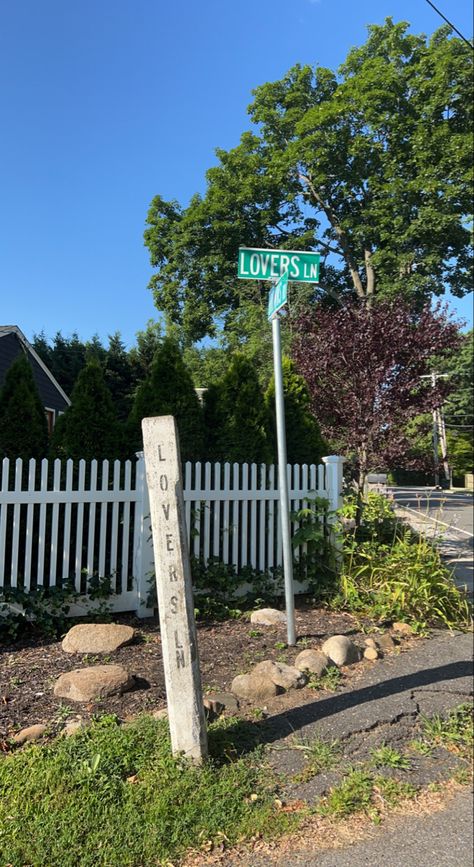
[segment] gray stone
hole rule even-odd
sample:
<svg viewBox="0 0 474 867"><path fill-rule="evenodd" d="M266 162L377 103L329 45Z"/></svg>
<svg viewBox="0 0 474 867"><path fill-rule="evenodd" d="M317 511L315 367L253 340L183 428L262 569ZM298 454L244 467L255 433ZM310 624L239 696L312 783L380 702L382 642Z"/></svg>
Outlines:
<svg viewBox="0 0 474 867"><path fill-rule="evenodd" d="M302 671L308 671L312 674L321 677L331 665L333 665L327 655L318 650L312 649L306 649L299 653L295 661L295 667Z"/></svg>
<svg viewBox="0 0 474 867"><path fill-rule="evenodd" d="M232 692L240 698L250 701L265 701L284 691L281 687L277 686L269 677L253 673L239 675L234 678L231 685Z"/></svg>
<svg viewBox="0 0 474 867"><path fill-rule="evenodd" d="M239 708L239 703L236 697L232 693L224 692L211 692L206 697L212 701L215 701L223 705L224 710L232 714L238 712Z"/></svg>
<svg viewBox="0 0 474 867"><path fill-rule="evenodd" d="M377 639L377 643L380 649L385 652L394 650L397 646L397 644L393 637L389 633L385 633L380 635Z"/></svg>
<svg viewBox="0 0 474 867"><path fill-rule="evenodd" d="M267 677L277 686L285 690L303 687L307 681L307 677L302 671L295 667L283 663L266 660L257 664L254 668L252 674L255 675Z"/></svg>
<svg viewBox="0 0 474 867"><path fill-rule="evenodd" d="M287 619L285 612L269 608L265 608L252 612L250 619L250 622L254 624L273 626L274 625L286 624Z"/></svg>
<svg viewBox="0 0 474 867"><path fill-rule="evenodd" d="M46 731L47 726L43 724L37 724L25 728L13 735L12 740L17 745L21 745L27 742L31 742L37 740L43 736Z"/></svg>
<svg viewBox="0 0 474 867"><path fill-rule="evenodd" d="M135 632L133 628L129 626L116 624L95 624L87 623L73 626L67 633L62 642L62 648L66 653L89 654L111 653L128 644L133 640Z"/></svg>
<svg viewBox="0 0 474 867"><path fill-rule="evenodd" d="M326 640L322 646L322 652L326 654L338 667L351 664L358 662L361 658L361 651L347 636L341 635L336 635Z"/></svg>
<svg viewBox="0 0 474 867"><path fill-rule="evenodd" d="M133 688L135 679L120 665L104 665L77 669L60 675L54 687L54 692L56 696L79 702L87 702L92 700L123 693Z"/></svg>

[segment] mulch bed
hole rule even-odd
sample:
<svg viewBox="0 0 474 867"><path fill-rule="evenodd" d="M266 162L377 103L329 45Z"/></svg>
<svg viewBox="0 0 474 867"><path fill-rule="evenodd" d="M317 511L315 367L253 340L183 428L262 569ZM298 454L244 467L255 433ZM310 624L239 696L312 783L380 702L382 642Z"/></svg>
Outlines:
<svg viewBox="0 0 474 867"><path fill-rule="evenodd" d="M131 624L136 630L135 642L109 655L70 655L62 650L61 641L27 639L0 648L0 740L6 739L21 728L38 723L60 725L67 719L81 717L85 720L98 714L111 713L125 720L131 719L140 713L160 709L166 705L161 644L157 619L138 620L131 616L116 615L116 622ZM286 626L265 627L252 625L244 619L198 624L198 636L203 692L229 691L232 680L238 674L247 672L258 662L267 659L292 663L303 647L318 647L330 635L345 634L361 645L365 636L352 616L320 609L303 608L296 612L297 635L301 645L295 648L286 648ZM131 692L86 704L78 704L54 697L54 683L60 674L80 667L114 662L121 664L136 678L136 688ZM276 697L267 710L273 712L314 700L316 690L306 687ZM369 663L363 662L343 670L344 677L357 678ZM252 707L243 705L241 711L243 716L252 717Z"/></svg>

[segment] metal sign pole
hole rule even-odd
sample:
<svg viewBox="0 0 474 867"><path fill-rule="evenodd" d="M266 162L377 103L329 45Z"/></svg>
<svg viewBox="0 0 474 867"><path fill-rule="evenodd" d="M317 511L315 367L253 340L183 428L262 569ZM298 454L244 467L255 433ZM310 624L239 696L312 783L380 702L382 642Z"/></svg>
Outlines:
<svg viewBox="0 0 474 867"><path fill-rule="evenodd" d="M288 646L294 646L296 642L293 576L293 564L289 512L289 498L287 472L287 456L282 363L280 328L280 320L277 312L272 317L272 327L275 393L279 486L280 514L282 537L284 577L285 589L285 601L287 621L287 630Z"/></svg>

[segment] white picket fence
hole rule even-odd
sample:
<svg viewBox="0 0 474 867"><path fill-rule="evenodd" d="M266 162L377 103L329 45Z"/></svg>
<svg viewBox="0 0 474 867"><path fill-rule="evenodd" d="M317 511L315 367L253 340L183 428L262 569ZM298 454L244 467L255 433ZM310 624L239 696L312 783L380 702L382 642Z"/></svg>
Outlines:
<svg viewBox="0 0 474 867"><path fill-rule="evenodd" d="M58 587L70 579L79 593L86 595L90 577L110 577L112 586L111 608L116 611L134 611L143 616L150 612L147 603L154 567L144 460L139 456L137 461L47 462L3 460L0 490L0 589L20 587L28 592L39 587ZM266 574L283 563L279 511L277 469L273 466L250 464L187 463L184 468L184 497L190 553L206 564L212 558L234 566L237 571L247 566ZM343 459L337 456L324 457L322 466L287 465L290 508L297 512L312 496L327 497L331 511L341 505Z"/></svg>

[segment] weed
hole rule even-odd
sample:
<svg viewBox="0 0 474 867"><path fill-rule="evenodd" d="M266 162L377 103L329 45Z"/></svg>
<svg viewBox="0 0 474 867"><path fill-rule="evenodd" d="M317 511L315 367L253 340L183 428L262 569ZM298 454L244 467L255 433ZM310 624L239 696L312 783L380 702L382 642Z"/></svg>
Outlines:
<svg viewBox="0 0 474 867"><path fill-rule="evenodd" d="M409 769L410 765L410 760L388 745L384 743L379 747L372 750L371 755L371 762L375 768L388 767L402 769Z"/></svg>
<svg viewBox="0 0 474 867"><path fill-rule="evenodd" d="M371 774L365 769L352 769L342 781L332 789L328 796L324 798L317 811L324 816L331 816L335 818L342 818L356 812L369 811L372 804L373 784L374 780Z"/></svg>
<svg viewBox="0 0 474 867"><path fill-rule="evenodd" d="M325 673L319 677L314 677L310 678L308 685L310 688L318 690L325 690L331 692L336 691L341 682L343 676L340 670L336 666L332 666L327 669Z"/></svg>
<svg viewBox="0 0 474 867"><path fill-rule="evenodd" d="M342 750L340 743L336 740L328 742L318 738L308 740L304 739L298 739L290 748L295 749L302 750L308 763L306 767L292 778L292 782L305 782L325 770L329 770L339 762L341 756Z"/></svg>
<svg viewBox="0 0 474 867"><path fill-rule="evenodd" d="M472 755L473 743L473 706L465 703L452 710L446 719L438 715L428 719L424 717L422 721L424 738L431 745L440 745L454 752L460 753L467 757Z"/></svg>
<svg viewBox="0 0 474 867"><path fill-rule="evenodd" d="M287 647L286 643L281 641L277 641L274 645L274 648L277 650L285 650Z"/></svg>
<svg viewBox="0 0 474 867"><path fill-rule="evenodd" d="M262 632L260 630L256 629L250 629L249 632L249 637L254 638L258 638L262 636Z"/></svg>
<svg viewBox="0 0 474 867"><path fill-rule="evenodd" d="M410 749L417 753L421 755L427 756L432 755L433 749L432 745L420 738L412 740L409 745Z"/></svg>
<svg viewBox="0 0 474 867"><path fill-rule="evenodd" d="M380 820L380 806L394 806L404 799L414 797L416 790L411 784L379 776L373 776L365 767L358 769L351 769L342 782L333 788L327 797L323 799L317 810L321 815L340 819L356 812L364 812L377 824Z"/></svg>

